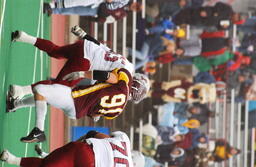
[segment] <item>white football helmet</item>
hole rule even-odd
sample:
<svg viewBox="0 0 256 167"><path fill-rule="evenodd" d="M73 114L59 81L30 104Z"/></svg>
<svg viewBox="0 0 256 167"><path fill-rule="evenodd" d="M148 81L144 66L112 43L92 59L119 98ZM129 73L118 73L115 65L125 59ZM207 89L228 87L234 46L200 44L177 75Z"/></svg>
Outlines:
<svg viewBox="0 0 256 167"><path fill-rule="evenodd" d="M150 88L150 82L147 76L143 74L137 73L135 73L133 77L133 81L131 89L131 97L134 102L135 100L135 103L139 103L140 101L144 99L148 92Z"/></svg>

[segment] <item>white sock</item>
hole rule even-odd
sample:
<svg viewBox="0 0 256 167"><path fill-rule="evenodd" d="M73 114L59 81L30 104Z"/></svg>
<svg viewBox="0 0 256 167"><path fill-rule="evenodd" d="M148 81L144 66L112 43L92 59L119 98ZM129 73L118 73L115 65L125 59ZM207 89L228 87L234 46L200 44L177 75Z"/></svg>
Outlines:
<svg viewBox="0 0 256 167"><path fill-rule="evenodd" d="M54 1L50 2L49 4L52 9L56 8L55 3Z"/></svg>
<svg viewBox="0 0 256 167"><path fill-rule="evenodd" d="M34 94L33 93L31 85L22 86L18 85L12 85L13 91L11 93L14 98L18 97L21 98L25 96L26 95Z"/></svg>
<svg viewBox="0 0 256 167"><path fill-rule="evenodd" d="M16 41L27 43L34 45L36 43L37 39L37 38L26 33L22 31L19 33L21 33L20 36Z"/></svg>
<svg viewBox="0 0 256 167"><path fill-rule="evenodd" d="M28 96L30 97L26 97L22 99L18 100L17 99L14 103L15 108L13 109L16 110L20 108L29 107L35 106L35 103L34 96Z"/></svg>
<svg viewBox="0 0 256 167"><path fill-rule="evenodd" d="M42 131L44 131L44 123L47 111L47 103L46 101L42 101L38 100L35 102L36 106L36 127L38 128Z"/></svg>
<svg viewBox="0 0 256 167"><path fill-rule="evenodd" d="M20 166L21 158L19 157L17 157L9 152L10 151L6 151L4 156L7 156L6 160L7 158L6 162L9 164L11 164L15 165Z"/></svg>
<svg viewBox="0 0 256 167"><path fill-rule="evenodd" d="M42 152L40 156L43 158L44 158L49 155L49 153L43 152Z"/></svg>

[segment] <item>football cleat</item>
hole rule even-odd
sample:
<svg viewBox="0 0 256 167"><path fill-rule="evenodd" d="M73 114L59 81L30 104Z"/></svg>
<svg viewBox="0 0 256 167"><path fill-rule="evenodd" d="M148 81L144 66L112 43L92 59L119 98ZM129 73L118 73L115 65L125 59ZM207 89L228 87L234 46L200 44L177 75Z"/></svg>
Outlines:
<svg viewBox="0 0 256 167"><path fill-rule="evenodd" d="M29 143L38 142L42 142L46 140L46 137L43 131L42 132L39 128L35 127L30 133L28 136L24 137L23 137L19 140L22 142Z"/></svg>
<svg viewBox="0 0 256 167"><path fill-rule="evenodd" d="M16 42L17 40L18 39L19 39L21 35L21 31L16 30L16 31L11 33L11 40L12 42Z"/></svg>
<svg viewBox="0 0 256 167"><path fill-rule="evenodd" d="M71 32L76 36L82 39L84 38L84 37L87 33L81 28L77 25L71 28Z"/></svg>
<svg viewBox="0 0 256 167"><path fill-rule="evenodd" d="M14 85L10 85L9 88L8 92L10 96L12 96L14 98L19 98L19 99L23 98L26 94L23 93L22 88L19 88L22 86Z"/></svg>
<svg viewBox="0 0 256 167"><path fill-rule="evenodd" d="M9 156L10 154L8 150L3 150L1 154L0 155L0 160L3 161L8 161Z"/></svg>
<svg viewBox="0 0 256 167"><path fill-rule="evenodd" d="M43 13L46 14L48 15L46 16L51 16L52 14L52 9L49 4L50 3L44 3L43 6Z"/></svg>
<svg viewBox="0 0 256 167"><path fill-rule="evenodd" d="M15 112L15 101L20 100L17 98L13 98L10 94L8 90L6 100L6 113L13 112Z"/></svg>

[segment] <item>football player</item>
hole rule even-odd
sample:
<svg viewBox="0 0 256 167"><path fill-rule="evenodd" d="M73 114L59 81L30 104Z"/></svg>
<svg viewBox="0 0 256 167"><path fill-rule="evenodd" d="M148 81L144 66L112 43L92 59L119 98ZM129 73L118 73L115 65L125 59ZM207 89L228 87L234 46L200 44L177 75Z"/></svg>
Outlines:
<svg viewBox="0 0 256 167"><path fill-rule="evenodd" d="M55 8L70 8L74 7L85 6L89 7L94 8L98 7L101 3L106 3L107 9L112 10L113 10L124 7L125 5L129 3L129 0L57 0L49 3L50 8L54 9ZM45 4L47 4L46 2Z"/></svg>
<svg viewBox="0 0 256 167"><path fill-rule="evenodd" d="M133 166L136 167L144 167L145 163L145 158L143 154L142 153L138 151L132 150L131 154L132 153ZM40 145L35 145L35 150L40 157L43 158L44 158L50 154L45 152L38 146ZM84 136L80 138L79 137L78 141L82 141L80 140L84 138Z"/></svg>
<svg viewBox="0 0 256 167"><path fill-rule="evenodd" d="M45 51L50 56L57 59L68 59L64 66L59 73L56 79L42 81L38 83L51 84L57 83L65 85L71 87L75 86L82 78L84 72L87 71L99 70L102 71L111 71L117 68L123 68L127 70L132 76L134 72L134 68L133 64L128 61L125 57L119 54L112 52L110 48L102 44L82 30L78 27L73 28L74 33L79 34L83 39L76 42L76 43L64 46L58 46L47 40L34 37L22 31L16 31L12 33L12 41L16 41L31 44L35 46L39 49ZM15 97L21 98L27 94L33 94L32 89L33 85L23 86L13 85L9 88L11 89L10 94L12 97L17 98ZM67 76L73 78L77 79L68 79L63 77Z"/></svg>
<svg viewBox="0 0 256 167"><path fill-rule="evenodd" d="M111 72L101 71L88 71L83 73L83 77L91 79L95 79L101 82L85 86L77 86L73 88L60 84L36 84L33 88L33 96L24 97L23 99L14 98L10 97L7 101L7 112L12 112L19 108L34 106L36 107L36 127L32 130L28 136L20 138L22 142L41 142L45 140L44 127L44 123L47 110L47 103L57 108L62 109L67 116L72 119L78 119L84 116L95 118L102 116L108 119L112 119L118 116L122 112L126 105L128 100L131 99L136 102L138 102L144 98L149 90L149 80L144 74L135 73L133 77L131 75L126 69L120 68L122 69L116 69ZM69 81L77 78L69 77Z"/></svg>
<svg viewBox="0 0 256 167"><path fill-rule="evenodd" d="M90 131L79 141L71 142L67 144L62 147L57 149L44 158L30 157L17 157L5 149L1 154L0 159L6 163L24 167L79 167L115 167L123 165L126 166L133 167L132 153L131 152L130 141L128 137L125 133L118 131L112 133L111 136L101 133L94 131Z"/></svg>

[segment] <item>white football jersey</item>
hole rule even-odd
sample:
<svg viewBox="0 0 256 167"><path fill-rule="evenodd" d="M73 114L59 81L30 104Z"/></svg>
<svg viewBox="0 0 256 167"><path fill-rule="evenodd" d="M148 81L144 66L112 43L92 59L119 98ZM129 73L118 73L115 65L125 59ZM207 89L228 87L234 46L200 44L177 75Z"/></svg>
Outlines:
<svg viewBox="0 0 256 167"><path fill-rule="evenodd" d="M127 60L126 57L116 53L112 52L111 49L106 46L102 44L100 46L90 41L85 40L84 43L84 57L90 60L90 70L94 70L111 71L117 68L123 68L127 70L133 75L134 71L134 65Z"/></svg>
<svg viewBox="0 0 256 167"><path fill-rule="evenodd" d="M133 163L132 158L130 146L130 141L128 137L125 133L118 131L117 131L110 134L114 137L102 139L91 138L87 139L87 143L91 144L93 145L93 149L95 156L95 167L133 167Z"/></svg>
<svg viewBox="0 0 256 167"><path fill-rule="evenodd" d="M91 6L95 7L99 6L100 3L104 2L104 0L63 0L64 6L65 8L69 8L73 7L82 6L93 7Z"/></svg>

